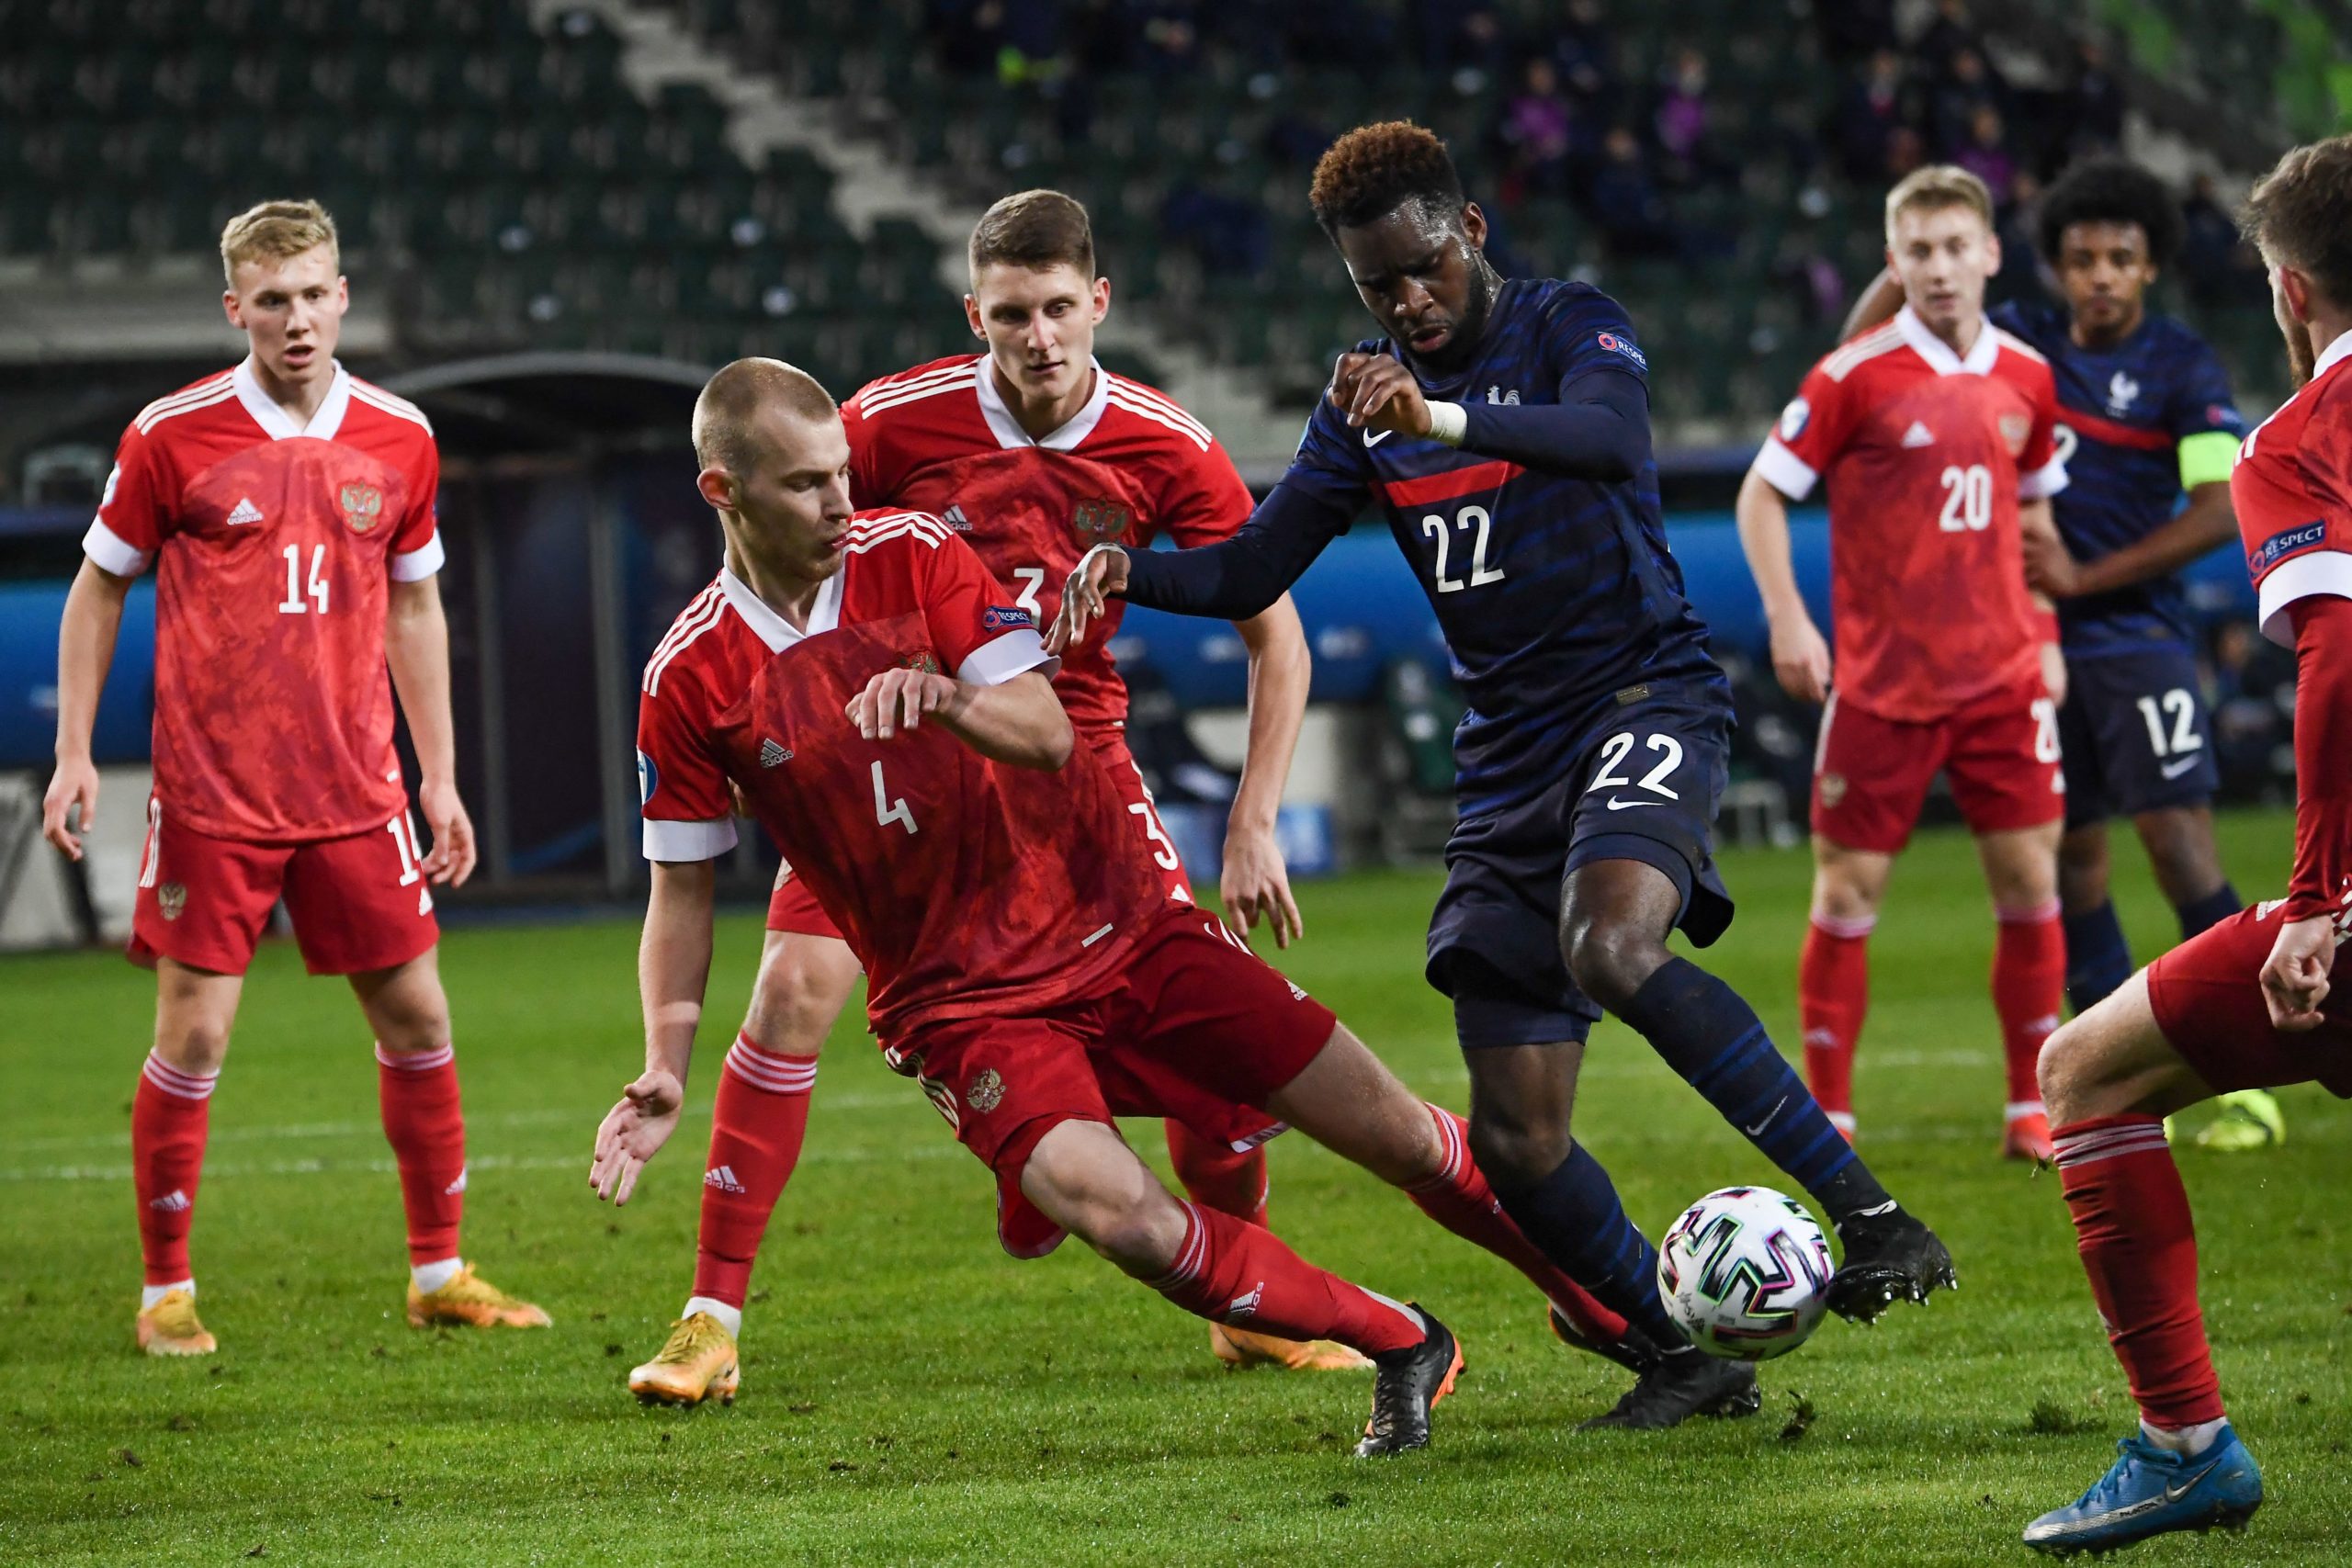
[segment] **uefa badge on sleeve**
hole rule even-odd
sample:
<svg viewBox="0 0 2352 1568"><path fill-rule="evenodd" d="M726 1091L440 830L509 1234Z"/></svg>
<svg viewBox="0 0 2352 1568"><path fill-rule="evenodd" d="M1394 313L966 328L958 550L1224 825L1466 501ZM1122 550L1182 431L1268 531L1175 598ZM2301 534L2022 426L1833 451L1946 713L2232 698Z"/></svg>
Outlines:
<svg viewBox="0 0 2352 1568"><path fill-rule="evenodd" d="M383 492L376 486L365 484L346 484L340 487L339 502L346 525L356 533L364 535L372 529L379 520L383 502Z"/></svg>

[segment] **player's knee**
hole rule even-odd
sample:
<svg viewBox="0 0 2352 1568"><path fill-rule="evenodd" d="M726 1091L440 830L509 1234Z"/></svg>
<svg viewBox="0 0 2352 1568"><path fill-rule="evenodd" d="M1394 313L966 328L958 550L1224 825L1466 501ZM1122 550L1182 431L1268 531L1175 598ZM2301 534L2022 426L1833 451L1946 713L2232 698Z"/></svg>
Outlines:
<svg viewBox="0 0 2352 1568"><path fill-rule="evenodd" d="M1668 956L1666 948L1653 932L1600 917L1575 917L1568 920L1563 932L1563 955L1573 981L1587 997L1611 1011L1622 1010Z"/></svg>
<svg viewBox="0 0 2352 1568"><path fill-rule="evenodd" d="M817 1055L841 1010L843 998L831 977L788 960L763 966L746 1020L745 1032L764 1049L794 1055Z"/></svg>
<svg viewBox="0 0 2352 1568"><path fill-rule="evenodd" d="M380 1010L376 1021L379 1044L390 1055L405 1055L437 1050L451 1041L451 1023L446 998L436 990L434 994L395 1010Z"/></svg>
<svg viewBox="0 0 2352 1568"><path fill-rule="evenodd" d="M2045 1039L2037 1061L2037 1087L2052 1125L2063 1125L2092 1113L2083 1108L2112 1075L2098 1029L2090 1025L2086 1016L2068 1021Z"/></svg>
<svg viewBox="0 0 2352 1568"><path fill-rule="evenodd" d="M1494 1112L1484 1106L1474 1111L1469 1125L1469 1142L1473 1157L1493 1186L1507 1190L1533 1186L1555 1170L1571 1152L1572 1144L1567 1117Z"/></svg>
<svg viewBox="0 0 2352 1568"><path fill-rule="evenodd" d="M204 1075L220 1071L228 1048L230 1030L226 1020L198 1016L160 1021L155 1038L155 1052L168 1066L184 1073Z"/></svg>

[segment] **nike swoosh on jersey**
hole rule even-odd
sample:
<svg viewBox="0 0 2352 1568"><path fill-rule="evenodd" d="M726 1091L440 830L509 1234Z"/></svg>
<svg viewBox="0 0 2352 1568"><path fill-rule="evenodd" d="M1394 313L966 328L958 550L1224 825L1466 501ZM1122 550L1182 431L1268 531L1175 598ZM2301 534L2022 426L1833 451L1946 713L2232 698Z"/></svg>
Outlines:
<svg viewBox="0 0 2352 1568"><path fill-rule="evenodd" d="M2167 781L2178 778L2195 767L2201 759L2200 753L2161 764L2160 771L2162 776Z"/></svg>
<svg viewBox="0 0 2352 1568"><path fill-rule="evenodd" d="M1611 796L1606 803L1606 808L1614 811L1643 807L1655 807L1662 805L1662 802L1650 800L1626 800Z"/></svg>
<svg viewBox="0 0 2352 1568"><path fill-rule="evenodd" d="M1370 448L1395 433L1391 430L1374 431L1367 429L1363 436L1363 444L1366 448Z"/></svg>

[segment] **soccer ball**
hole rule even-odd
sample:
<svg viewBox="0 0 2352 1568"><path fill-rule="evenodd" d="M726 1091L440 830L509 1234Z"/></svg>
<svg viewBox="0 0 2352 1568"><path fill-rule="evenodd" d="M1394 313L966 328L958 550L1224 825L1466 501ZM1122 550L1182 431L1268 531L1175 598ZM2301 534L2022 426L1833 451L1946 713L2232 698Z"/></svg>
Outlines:
<svg viewBox="0 0 2352 1568"><path fill-rule="evenodd" d="M1668 1314L1696 1346L1715 1357L1758 1362L1782 1355L1801 1346L1821 1320L1833 1268L1826 1235L1804 1206L1777 1191L1758 1187L1734 1187L1713 1191L1688 1208L1670 1228L1659 1248L1657 1285Z"/></svg>

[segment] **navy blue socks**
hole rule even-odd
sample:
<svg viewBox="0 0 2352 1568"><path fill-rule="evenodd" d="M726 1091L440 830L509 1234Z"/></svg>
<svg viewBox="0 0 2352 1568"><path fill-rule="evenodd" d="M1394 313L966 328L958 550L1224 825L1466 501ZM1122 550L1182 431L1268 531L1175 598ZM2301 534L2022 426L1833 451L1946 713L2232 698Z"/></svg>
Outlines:
<svg viewBox="0 0 2352 1568"><path fill-rule="evenodd" d="M2065 915L2063 921L2066 956L2065 987L2068 1002L2076 1017L2088 1010L2129 978L2135 969L2112 902L2108 900L2090 911ZM2186 930L2187 911L2181 916ZM2233 892L2231 909L2236 908Z"/></svg>

